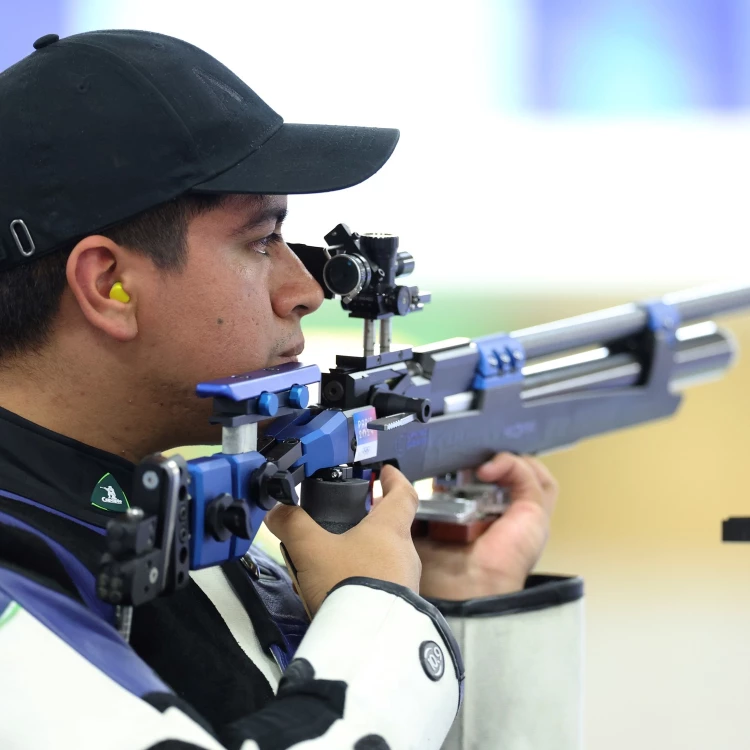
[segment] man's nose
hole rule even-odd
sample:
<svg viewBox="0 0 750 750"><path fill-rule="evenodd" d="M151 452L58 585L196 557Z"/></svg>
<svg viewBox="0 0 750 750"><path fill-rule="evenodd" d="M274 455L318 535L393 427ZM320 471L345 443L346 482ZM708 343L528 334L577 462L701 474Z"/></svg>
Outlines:
<svg viewBox="0 0 750 750"><path fill-rule="evenodd" d="M293 313L301 317L317 310L322 304L324 297L323 290L294 252L285 244L283 254L284 262L278 265L278 285L274 294L273 301L274 312L280 317L287 317Z"/></svg>

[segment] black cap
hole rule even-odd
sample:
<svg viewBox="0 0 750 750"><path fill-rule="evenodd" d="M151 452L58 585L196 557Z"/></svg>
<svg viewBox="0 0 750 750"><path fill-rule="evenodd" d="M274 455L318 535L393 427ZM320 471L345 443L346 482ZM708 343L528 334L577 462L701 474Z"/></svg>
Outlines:
<svg viewBox="0 0 750 750"><path fill-rule="evenodd" d="M0 74L0 271L40 257L69 242L105 228L187 192L216 193L289 194L328 192L356 185L374 174L389 159L400 133L393 129L286 123L231 71L201 49L175 38L142 31L116 30L83 33L62 39L51 33L34 42L36 51Z"/></svg>

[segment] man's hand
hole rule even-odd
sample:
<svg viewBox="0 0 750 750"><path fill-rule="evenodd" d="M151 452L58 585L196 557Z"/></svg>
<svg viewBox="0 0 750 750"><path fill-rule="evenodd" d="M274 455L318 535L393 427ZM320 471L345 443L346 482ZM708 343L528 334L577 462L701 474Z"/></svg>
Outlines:
<svg viewBox="0 0 750 750"><path fill-rule="evenodd" d="M411 527L416 513L418 502L416 491L403 474L391 466L385 466L380 475L383 492L382 498L363 521L348 531L339 535L323 530L302 508L280 505L267 514L265 521L272 533L282 542L295 568L299 592L311 615L315 614L330 590L342 580L352 577L368 577L400 584L418 593L421 565L411 537Z"/></svg>
<svg viewBox="0 0 750 750"><path fill-rule="evenodd" d="M557 483L546 467L537 459L526 456L521 457L508 453L500 453L476 471L479 481L496 483L509 491L510 501L508 509L472 543L467 545L438 542L427 539L416 539L415 543L423 565L420 593L424 596L452 600L462 600L511 593L523 589L527 577L540 557L548 537L551 514L557 498Z"/></svg>

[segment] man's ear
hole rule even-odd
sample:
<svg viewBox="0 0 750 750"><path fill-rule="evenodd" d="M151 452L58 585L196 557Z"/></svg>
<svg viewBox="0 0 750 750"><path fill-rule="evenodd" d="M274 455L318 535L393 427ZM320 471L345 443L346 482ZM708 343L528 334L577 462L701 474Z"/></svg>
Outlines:
<svg viewBox="0 0 750 750"><path fill-rule="evenodd" d="M106 237L95 235L85 238L78 243L70 254L66 268L67 281L81 311L90 324L118 341L125 342L133 340L138 332L136 311L138 295L136 285L136 274L128 261L132 258L131 254L121 246ZM115 282L119 282L131 299L127 302L110 298L110 292Z"/></svg>

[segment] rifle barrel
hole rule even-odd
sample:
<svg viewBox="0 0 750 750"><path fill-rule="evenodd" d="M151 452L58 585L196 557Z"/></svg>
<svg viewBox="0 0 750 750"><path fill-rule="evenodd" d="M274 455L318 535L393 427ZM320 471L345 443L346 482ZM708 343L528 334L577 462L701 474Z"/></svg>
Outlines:
<svg viewBox="0 0 750 750"><path fill-rule="evenodd" d="M511 335L521 343L529 360L547 356L567 350L602 345L642 332L648 322L648 314L645 308L634 303L619 306L554 322L515 331ZM675 307L682 324L698 321L750 307L750 285L738 286L704 287L663 296L662 301Z"/></svg>
<svg viewBox="0 0 750 750"><path fill-rule="evenodd" d="M540 399L605 389L632 387L642 382L645 374L641 363L634 354L624 352L609 354L604 350L603 355L584 362L560 366L564 359L526 368L530 373L525 376L522 397L524 404ZM704 335L677 342L674 351L674 368L670 382L673 389L677 390L689 383L723 374L731 364L734 356L733 340L723 333L716 331Z"/></svg>

